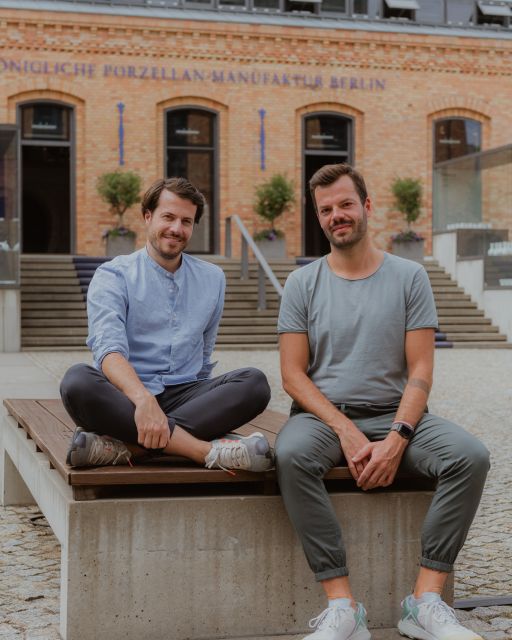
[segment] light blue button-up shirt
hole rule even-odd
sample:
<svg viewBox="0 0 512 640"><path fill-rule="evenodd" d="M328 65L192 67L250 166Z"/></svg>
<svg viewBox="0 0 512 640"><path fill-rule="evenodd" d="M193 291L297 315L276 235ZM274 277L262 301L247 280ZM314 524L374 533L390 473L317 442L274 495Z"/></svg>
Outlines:
<svg viewBox="0 0 512 640"><path fill-rule="evenodd" d="M175 273L168 272L154 261L144 248L129 255L121 256L99 266L89 286L87 304L89 332L87 342L93 353L96 367L100 370L103 358L109 353L118 352L130 362L145 387L154 395L163 391L165 386L179 384L209 378L214 365L210 361L224 304L225 278L223 271L217 266L183 253L181 265Z"/></svg>

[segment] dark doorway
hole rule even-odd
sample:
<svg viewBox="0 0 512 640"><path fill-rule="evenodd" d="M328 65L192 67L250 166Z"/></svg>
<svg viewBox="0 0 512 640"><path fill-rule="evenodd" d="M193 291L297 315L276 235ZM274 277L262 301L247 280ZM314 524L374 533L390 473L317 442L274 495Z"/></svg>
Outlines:
<svg viewBox="0 0 512 640"><path fill-rule="evenodd" d="M216 114L207 110L195 108L170 109L166 116L166 173L167 177L177 176L184 177L191 181L204 195L207 203L200 223L195 226L193 234L187 250L192 253L214 253L215 249L216 193Z"/></svg>
<svg viewBox="0 0 512 640"><path fill-rule="evenodd" d="M309 190L309 181L313 174L324 165L345 162L352 163L352 119L334 114L315 114L304 117L304 193L303 197L304 207L303 241L304 255L313 257L327 254L330 250L330 245L319 225L314 206Z"/></svg>
<svg viewBox="0 0 512 640"><path fill-rule="evenodd" d="M22 126L21 155L22 249L24 253L68 253L72 251L71 232L71 108L49 103L38 103L22 106L21 111Z"/></svg>

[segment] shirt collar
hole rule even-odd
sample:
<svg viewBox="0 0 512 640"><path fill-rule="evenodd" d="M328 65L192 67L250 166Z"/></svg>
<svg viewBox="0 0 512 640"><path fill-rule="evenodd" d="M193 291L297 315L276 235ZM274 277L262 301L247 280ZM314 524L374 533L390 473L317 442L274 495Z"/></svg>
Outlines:
<svg viewBox="0 0 512 640"><path fill-rule="evenodd" d="M188 261L188 256L184 253L181 254L182 258L181 263L179 267L174 273L170 272L157 263L149 254L146 246L143 249L143 256L146 262L154 269L159 273L165 277L171 279L181 279L181 276L184 270L184 266Z"/></svg>

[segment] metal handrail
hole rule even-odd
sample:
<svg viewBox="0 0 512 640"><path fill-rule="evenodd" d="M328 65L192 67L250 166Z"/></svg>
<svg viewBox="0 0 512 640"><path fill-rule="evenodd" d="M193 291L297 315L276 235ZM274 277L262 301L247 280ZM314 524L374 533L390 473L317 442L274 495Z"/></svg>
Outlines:
<svg viewBox="0 0 512 640"><path fill-rule="evenodd" d="M235 222L241 234L242 243L241 250L241 279L249 279L249 246L252 251L258 263L258 310L265 310L267 307L266 297L265 276L269 279L274 288L281 298L283 293L283 288L277 279L270 266L253 239L239 216L236 214L226 218L225 235L225 254L226 258L232 258L232 239L231 220Z"/></svg>

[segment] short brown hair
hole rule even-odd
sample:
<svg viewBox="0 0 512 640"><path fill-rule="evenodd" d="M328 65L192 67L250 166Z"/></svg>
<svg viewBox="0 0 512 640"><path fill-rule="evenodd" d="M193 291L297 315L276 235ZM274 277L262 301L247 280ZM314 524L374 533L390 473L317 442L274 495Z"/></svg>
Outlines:
<svg viewBox="0 0 512 640"><path fill-rule="evenodd" d="M334 164L325 165L315 172L309 182L311 196L316 210L317 207L315 197L315 189L320 186L324 187L332 184L341 177L346 175L351 178L363 206L368 196L367 188L363 176L350 165L345 163Z"/></svg>
<svg viewBox="0 0 512 640"><path fill-rule="evenodd" d="M148 210L151 214L157 208L160 196L164 189L176 195L181 198L189 201L197 206L194 223L198 224L203 214L206 201L202 193L186 179L181 177L170 177L172 178L160 179L154 182L145 193L140 204L143 217Z"/></svg>

